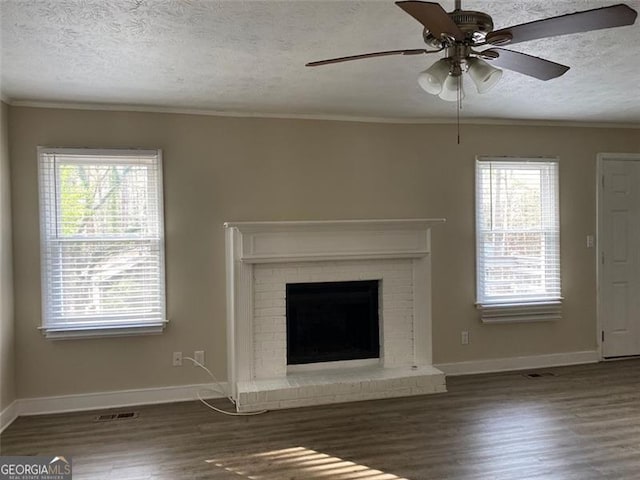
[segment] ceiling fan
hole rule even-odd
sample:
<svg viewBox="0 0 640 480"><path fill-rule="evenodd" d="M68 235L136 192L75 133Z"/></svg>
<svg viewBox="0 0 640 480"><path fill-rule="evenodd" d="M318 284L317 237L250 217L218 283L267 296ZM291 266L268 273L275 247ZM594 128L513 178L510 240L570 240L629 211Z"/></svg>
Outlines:
<svg viewBox="0 0 640 480"><path fill-rule="evenodd" d="M424 90L448 101L458 101L465 95L462 86L462 74L466 72L474 82L479 93L485 93L498 83L503 71L493 66L504 68L545 81L561 76L568 71L570 67L537 57L506 49L495 47L537 39L622 26L634 24L638 13L625 3L548 18L504 28L494 31L492 17L486 13L461 9L461 0L455 0L455 9L451 12L446 12L439 3L418 1L396 1L397 5L424 26L423 40L432 50L422 48L416 49L383 51L310 62L305 66L312 67L354 60L392 55L416 55L443 52L445 56L419 75L418 82ZM486 46L492 47L482 50L475 49Z"/></svg>

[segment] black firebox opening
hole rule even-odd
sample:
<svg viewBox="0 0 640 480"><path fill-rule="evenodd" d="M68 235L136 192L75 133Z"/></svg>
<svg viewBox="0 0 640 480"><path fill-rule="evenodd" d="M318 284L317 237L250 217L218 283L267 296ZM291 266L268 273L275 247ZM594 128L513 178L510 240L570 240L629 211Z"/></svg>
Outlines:
<svg viewBox="0 0 640 480"><path fill-rule="evenodd" d="M323 362L375 358L379 357L378 281L350 281L342 282L304 283L286 284L287 360L289 365Z"/></svg>

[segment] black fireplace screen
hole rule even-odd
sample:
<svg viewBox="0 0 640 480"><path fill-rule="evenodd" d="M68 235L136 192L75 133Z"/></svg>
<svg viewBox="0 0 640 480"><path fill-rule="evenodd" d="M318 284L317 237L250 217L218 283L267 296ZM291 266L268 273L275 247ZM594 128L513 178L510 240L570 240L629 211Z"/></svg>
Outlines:
<svg viewBox="0 0 640 480"><path fill-rule="evenodd" d="M350 281L342 282L304 283L286 284L287 361L290 365L311 363L375 358L379 357L378 281Z"/></svg>

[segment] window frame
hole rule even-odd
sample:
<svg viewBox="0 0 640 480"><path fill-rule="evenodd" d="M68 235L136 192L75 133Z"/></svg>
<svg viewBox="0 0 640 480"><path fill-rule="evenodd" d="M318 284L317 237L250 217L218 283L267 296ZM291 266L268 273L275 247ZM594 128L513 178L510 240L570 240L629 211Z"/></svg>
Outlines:
<svg viewBox="0 0 640 480"><path fill-rule="evenodd" d="M92 338L102 337L161 334L168 323L166 305L165 241L163 183L163 162L162 149L109 148L73 148L37 147L39 190L39 212L41 255L40 261L41 275L41 291L42 311L41 324L38 328L47 338L54 339ZM161 319L117 322L104 315L102 320L68 323L51 321L49 309L50 290L49 279L52 269L46 262L51 258L47 253L47 247L51 243L46 224L51 219L46 215L45 200L47 189L47 176L53 174L57 180L59 173L55 164L46 165L43 155L84 155L88 158L96 156L96 161L78 161L92 166L103 162L97 161L100 156L124 157L129 156L155 156L156 191L158 239L154 235L150 240L158 244L158 275L161 303ZM54 215L59 219L61 205L57 193L53 207ZM106 236L93 239L97 241L109 241ZM126 235L118 238L126 240ZM54 188L59 183L55 181ZM133 235L129 240L134 239Z"/></svg>
<svg viewBox="0 0 640 480"><path fill-rule="evenodd" d="M480 317L483 323L511 323L545 321L554 321L562 318L562 274L560 250L561 246L560 207L560 173L558 157L530 157L508 156L477 156L475 164L475 212L476 274L476 307L480 313ZM556 229L557 243L555 247L558 250L553 253L557 260L558 269L559 295L546 298L524 297L519 299L489 298L481 290L484 283L481 279L483 272L480 267L481 250L484 244L481 240L481 236L480 193L480 165L493 162L494 163L505 162L525 165L536 163L551 163L556 165L555 177L553 184L554 189L551 193L555 198L551 201L554 205ZM541 208L548 207L549 203L541 201ZM492 198L491 207L495 205Z"/></svg>

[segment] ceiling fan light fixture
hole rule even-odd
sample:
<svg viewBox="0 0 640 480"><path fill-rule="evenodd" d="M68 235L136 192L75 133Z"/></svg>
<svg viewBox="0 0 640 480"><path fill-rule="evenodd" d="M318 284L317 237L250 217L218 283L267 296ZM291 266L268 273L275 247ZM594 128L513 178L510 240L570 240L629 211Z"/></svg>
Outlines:
<svg viewBox="0 0 640 480"><path fill-rule="evenodd" d="M499 81L502 77L503 71L492 66L485 61L479 58L474 57L467 60L468 66L468 73L476 86L478 93L482 94L487 92L493 88Z"/></svg>
<svg viewBox="0 0 640 480"><path fill-rule="evenodd" d="M443 89L443 85L449 75L450 65L448 61L444 59L440 59L427 69L419 74L418 78L418 82L421 88L432 95L439 95Z"/></svg>
<svg viewBox="0 0 640 480"><path fill-rule="evenodd" d="M439 96L442 100L454 102L460 99L463 99L465 95L462 83L462 75L448 75L443 84L442 89Z"/></svg>

